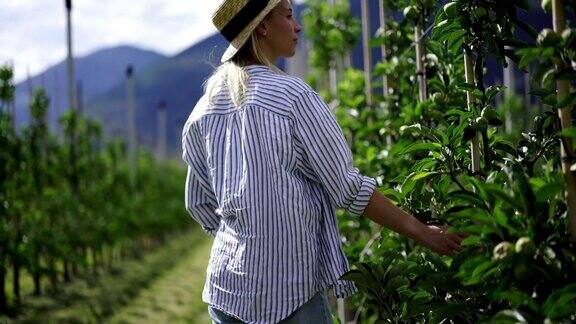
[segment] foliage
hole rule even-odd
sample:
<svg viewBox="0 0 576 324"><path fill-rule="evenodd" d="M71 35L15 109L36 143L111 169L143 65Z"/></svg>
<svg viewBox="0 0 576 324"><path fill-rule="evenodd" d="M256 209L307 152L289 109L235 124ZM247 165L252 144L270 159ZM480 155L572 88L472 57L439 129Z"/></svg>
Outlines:
<svg viewBox="0 0 576 324"><path fill-rule="evenodd" d="M361 72L352 70L343 72L338 89L338 105L335 112L354 153L356 165L362 173L376 178L382 192L401 207L426 223L449 223L453 230L470 234L463 242L465 250L453 258L440 257L383 228L376 244L370 238L375 230L365 219L351 219L341 213L339 223L346 253L355 266L344 278L355 281L362 293L351 300L362 319L377 318L391 323L422 322L438 323L448 321L459 323L494 322L568 322L576 320L576 297L574 283L576 268L575 243L569 239L559 151L561 136L576 137L574 127L561 133L556 107L574 106L575 92L560 103L556 102L555 81L561 79L576 81L572 32L555 36L546 31L540 34L518 18L518 11L531 9L526 1L495 2L486 0L458 1L445 4L410 1L396 3L394 9L403 9L406 19L399 21L389 21L386 32L379 32L372 41L373 46L387 45L387 61L377 63L374 72L376 79L387 75L389 88L385 96L375 96L375 106L367 107L363 93L364 81ZM505 87L485 84L486 62L491 56L505 66L507 58L524 69L530 64L533 72L530 91L541 98L542 110L529 113L536 116L533 121L514 124L526 126L504 135L501 128L506 116L495 104ZM430 95L428 100L417 102L413 26L424 21L435 21L431 39L426 39L426 79ZM480 172L472 174L469 140L480 134L482 158ZM464 78L464 52L472 58L475 83L467 84ZM516 35L520 30L532 37L532 42L518 41ZM475 98L471 107L467 106L467 93ZM505 105L518 105L509 98ZM433 8L440 8L434 16ZM556 67L563 62L561 71Z"/></svg>
<svg viewBox="0 0 576 324"><path fill-rule="evenodd" d="M329 68L334 68L337 60L345 56L351 48L355 45L361 30L359 21L353 17L350 13L348 4L346 0L338 0L333 4L320 0L308 0L306 3L306 9L303 15L303 23L307 26L304 30L306 36L312 45L312 47L309 52L309 63L312 68L308 79L309 83L319 86L323 84L327 86L328 82L323 79L328 75Z"/></svg>
<svg viewBox="0 0 576 324"><path fill-rule="evenodd" d="M113 261L113 251L122 249L124 255L139 255L149 241L161 242L173 232L187 226L189 222L182 204L185 170L174 162L157 163L147 152L139 152L135 174L136 183L132 183L124 143L120 141L102 142L100 124L83 117L75 110L68 111L61 119L63 134L61 141L48 131L46 119L49 101L43 89L35 91L30 106L31 123L19 132L13 129L10 114L0 110L0 199L0 264L4 273L0 280L5 283L8 266L18 275L23 268L34 278L35 295L42 294L42 278L49 278L52 290L58 290L60 281L68 281L90 265L95 273L107 263L108 268ZM2 107L9 106L13 94L10 68L0 68ZM13 288L13 307L19 303L19 278L15 276ZM2 314L10 311L5 307L1 307ZM6 298L4 287L0 293Z"/></svg>

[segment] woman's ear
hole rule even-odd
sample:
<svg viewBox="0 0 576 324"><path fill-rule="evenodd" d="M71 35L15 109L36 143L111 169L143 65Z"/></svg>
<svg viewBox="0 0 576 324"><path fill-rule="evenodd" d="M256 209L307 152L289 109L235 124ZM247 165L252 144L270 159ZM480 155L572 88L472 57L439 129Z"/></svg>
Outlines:
<svg viewBox="0 0 576 324"><path fill-rule="evenodd" d="M263 37L267 36L268 31L267 28L265 21L262 21L256 28L256 30L259 36Z"/></svg>

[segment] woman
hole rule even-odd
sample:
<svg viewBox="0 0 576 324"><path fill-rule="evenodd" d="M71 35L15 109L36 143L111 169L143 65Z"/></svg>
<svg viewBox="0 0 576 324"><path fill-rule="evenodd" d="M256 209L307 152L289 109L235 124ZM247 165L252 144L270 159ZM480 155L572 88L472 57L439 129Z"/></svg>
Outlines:
<svg viewBox="0 0 576 324"><path fill-rule="evenodd" d="M438 253L451 254L461 249L459 235L444 233L440 228L425 225L396 207L375 189L375 179L361 175L353 166L351 153L333 114L316 92L299 79L283 74L273 64L279 57L293 57L301 28L293 18L290 0L224 0L213 16L213 22L231 44L222 57L222 64L207 82L206 91L193 110L183 129L183 158L189 167L186 185L186 207L192 216L214 240L202 298L209 306L209 313L215 323L332 323L326 292L331 286L336 297L346 298L356 292L354 283L337 279L349 270L349 264L342 250L335 215L335 208L345 208L352 217L365 216L380 224L409 237Z"/></svg>

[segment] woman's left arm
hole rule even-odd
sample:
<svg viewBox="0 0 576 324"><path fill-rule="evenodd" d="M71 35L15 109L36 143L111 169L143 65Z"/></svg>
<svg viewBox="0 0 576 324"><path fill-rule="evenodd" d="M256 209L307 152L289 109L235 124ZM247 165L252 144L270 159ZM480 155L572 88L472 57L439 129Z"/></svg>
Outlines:
<svg viewBox="0 0 576 324"><path fill-rule="evenodd" d="M182 139L182 149L183 153L182 157L188 166L185 189L185 203L186 209L189 213L202 227L205 232L214 237L220 225L221 217L215 211L217 208L217 201L211 185L207 170L203 145L199 136L197 129L190 127L190 125L186 125L183 132Z"/></svg>

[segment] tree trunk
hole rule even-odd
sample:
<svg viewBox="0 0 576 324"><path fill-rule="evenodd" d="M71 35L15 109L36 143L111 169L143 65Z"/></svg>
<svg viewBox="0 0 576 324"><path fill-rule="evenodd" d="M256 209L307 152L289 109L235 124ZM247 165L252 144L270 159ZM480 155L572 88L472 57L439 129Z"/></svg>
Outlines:
<svg viewBox="0 0 576 324"><path fill-rule="evenodd" d="M34 296L40 296L42 292L41 285L41 276L39 272L37 271L35 271L33 275L34 287Z"/></svg>
<svg viewBox="0 0 576 324"><path fill-rule="evenodd" d="M37 249L34 254L33 267L32 266L33 271L34 291L34 296L40 296L42 293L40 268L41 268L40 252Z"/></svg>
<svg viewBox="0 0 576 324"><path fill-rule="evenodd" d="M95 248L91 248L90 250L92 255L92 271L95 276L99 274L98 273L97 268L98 268L97 261L97 253Z"/></svg>
<svg viewBox="0 0 576 324"><path fill-rule="evenodd" d="M56 263L54 257L50 257L48 264L48 266L50 273L50 279L51 287L54 292L58 290L58 285L57 274Z"/></svg>
<svg viewBox="0 0 576 324"><path fill-rule="evenodd" d="M63 260L63 281L67 283L71 281L70 268L70 264L67 260Z"/></svg>
<svg viewBox="0 0 576 324"><path fill-rule="evenodd" d="M567 201L568 209L569 229L572 239L576 240L576 183L574 175L570 169L571 167L573 155L572 148L572 139L568 137L562 137L561 150L561 154L562 168L566 185L565 197ZM553 21L554 31L559 34L563 32L566 26L563 0L553 0L552 5ZM562 130L572 127L571 110L571 104L564 107L559 107L558 111L561 122ZM558 96L558 103L562 102L570 93L570 82L567 80L557 80ZM559 61L555 63L557 71L562 70L565 66L563 62Z"/></svg>
<svg viewBox="0 0 576 324"><path fill-rule="evenodd" d="M75 248L75 253L74 260L76 261L71 261L71 277L78 277L79 273L77 258L79 255L82 259L83 257L82 250L76 249Z"/></svg>
<svg viewBox="0 0 576 324"><path fill-rule="evenodd" d="M18 261L19 256L16 256L13 261L13 288L13 292L15 300L15 303L19 303L21 299L20 288L20 266L19 259Z"/></svg>
<svg viewBox="0 0 576 324"><path fill-rule="evenodd" d="M108 252L108 268L111 269L112 269L113 265L114 255L114 246L112 245L110 245Z"/></svg>
<svg viewBox="0 0 576 324"><path fill-rule="evenodd" d="M0 266L0 314L7 314L8 312L7 302L6 283L6 276L7 272L5 267L4 266Z"/></svg>

